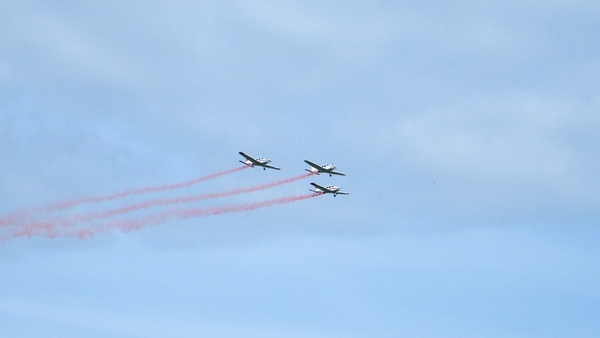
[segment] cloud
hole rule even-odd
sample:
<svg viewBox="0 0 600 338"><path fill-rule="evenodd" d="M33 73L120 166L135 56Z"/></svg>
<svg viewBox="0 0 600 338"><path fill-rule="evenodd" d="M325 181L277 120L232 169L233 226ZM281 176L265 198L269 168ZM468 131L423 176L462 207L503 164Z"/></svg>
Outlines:
<svg viewBox="0 0 600 338"><path fill-rule="evenodd" d="M32 81L48 84L45 80L52 78L54 82L58 81L62 82L70 78L76 78L80 82L90 83L94 81L114 86L128 86L141 82L141 74L135 63L115 45L110 41L109 37L95 32L89 24L84 24L60 11L47 6L26 6L15 11L15 15L10 17L9 21L4 22L4 30L10 33L3 38L11 43L10 61L13 69L21 77L25 76Z"/></svg>

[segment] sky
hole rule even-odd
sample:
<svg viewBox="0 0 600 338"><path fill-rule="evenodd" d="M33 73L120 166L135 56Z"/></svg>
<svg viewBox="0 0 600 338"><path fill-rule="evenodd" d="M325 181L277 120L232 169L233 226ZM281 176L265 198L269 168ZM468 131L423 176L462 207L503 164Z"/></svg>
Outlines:
<svg viewBox="0 0 600 338"><path fill-rule="evenodd" d="M304 159L336 165L347 177L314 176L252 193L139 211L127 216L138 219L173 210L240 205L309 193L310 182L340 185L350 196L324 196L247 211L183 219L174 216L130 232L114 228L86 238L35 236L0 241L0 337L403 337L596 337L600 335L600 133L600 48L600 4L595 1L328 1L169 1L3 1L0 23L0 216L84 197L183 182L240 166L238 151L270 158L282 171L247 169L176 190L150 193L62 210L59 217L110 209L159 198L173 198L249 187L304 174Z"/></svg>

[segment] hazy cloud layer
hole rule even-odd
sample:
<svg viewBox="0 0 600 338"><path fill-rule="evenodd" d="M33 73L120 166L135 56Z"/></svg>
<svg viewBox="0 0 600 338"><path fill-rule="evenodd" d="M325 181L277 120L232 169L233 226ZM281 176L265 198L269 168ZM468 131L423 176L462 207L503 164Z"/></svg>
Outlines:
<svg viewBox="0 0 600 338"><path fill-rule="evenodd" d="M341 185L351 196L324 197L253 212L167 223L125 234L116 232L85 240L22 239L0 244L0 273L5 277L0 284L0 334L7 336L114 337L185 336L598 336L598 239L600 147L598 107L600 103L600 4L583 1L457 1L446 3L272 1L171 2L163 4L108 1L94 3L21 1L4 3L0 31L0 214L72 198L187 180L238 165L238 151L271 158L282 172L248 170L179 192L185 194L232 189L297 175L304 167L303 159L335 163L347 177L317 176L310 180ZM214 203L238 203L308 192L308 180Z"/></svg>

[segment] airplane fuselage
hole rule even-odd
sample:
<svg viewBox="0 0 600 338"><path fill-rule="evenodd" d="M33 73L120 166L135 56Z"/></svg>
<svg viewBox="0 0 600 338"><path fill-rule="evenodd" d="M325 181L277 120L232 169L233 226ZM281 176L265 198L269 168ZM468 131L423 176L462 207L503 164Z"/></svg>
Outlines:
<svg viewBox="0 0 600 338"><path fill-rule="evenodd" d="M315 188L310 190L314 192L321 194L325 194L329 193L334 195L335 198L338 194L346 195L349 193L345 192L341 192L341 187L333 185L323 186L321 186L315 183L311 183L314 187Z"/></svg>
<svg viewBox="0 0 600 338"><path fill-rule="evenodd" d="M251 167L258 166L263 167L263 169L269 168L270 169L280 170L281 169L268 164L272 161L270 159L262 157L256 158L254 158L242 152L238 153L243 156L246 160L247 161L239 161L239 162Z"/></svg>
<svg viewBox="0 0 600 338"><path fill-rule="evenodd" d="M257 162L256 165L263 165L267 164L271 162L271 160L265 158L259 157L261 158L257 158L256 161ZM242 163L244 163L250 166L253 166L256 164L252 162L253 161L247 160L246 161Z"/></svg>
<svg viewBox="0 0 600 338"><path fill-rule="evenodd" d="M335 172L336 166L332 164L329 164L319 165L315 163L308 160L303 161L312 167L309 169L305 169L306 171L311 172L317 174L323 173L328 174L331 176L334 175L338 175L345 176L345 174L340 172Z"/></svg>

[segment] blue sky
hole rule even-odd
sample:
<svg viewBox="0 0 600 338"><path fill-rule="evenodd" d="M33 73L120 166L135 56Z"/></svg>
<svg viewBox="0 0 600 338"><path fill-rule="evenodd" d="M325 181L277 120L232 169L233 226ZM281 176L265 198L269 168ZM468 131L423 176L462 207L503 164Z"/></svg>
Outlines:
<svg viewBox="0 0 600 338"><path fill-rule="evenodd" d="M307 193L309 181L340 185L352 195L333 198L327 196L248 212L169 222L126 233L115 231L88 239L19 238L0 244L0 335L10 337L196 337L200 336L373 337L531 337L598 336L600 308L599 222L600 120L600 6L594 1L554 1L422 2L290 1L148 2L4 1L0 36L0 214L83 196L101 195L134 188L184 181L238 165L238 151L271 158L281 171L246 170L185 189L151 196L182 196L255 185L303 173L303 159L335 163L348 177L317 176L266 191L184 206L227 205ZM87 208L106 208L144 199L139 197Z"/></svg>

